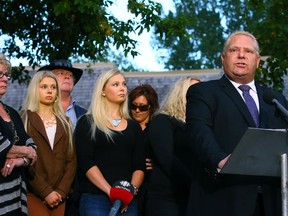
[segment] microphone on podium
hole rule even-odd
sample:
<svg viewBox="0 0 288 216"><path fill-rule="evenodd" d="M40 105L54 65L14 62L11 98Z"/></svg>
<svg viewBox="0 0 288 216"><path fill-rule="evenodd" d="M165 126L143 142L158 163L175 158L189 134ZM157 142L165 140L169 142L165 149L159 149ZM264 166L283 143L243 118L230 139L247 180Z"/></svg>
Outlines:
<svg viewBox="0 0 288 216"><path fill-rule="evenodd" d="M134 194L134 187L130 182L122 180L115 182L112 186L111 190L110 191L110 199L113 204L113 206L112 206L108 216L116 216L118 212L122 205L125 206L126 206L132 201Z"/></svg>
<svg viewBox="0 0 288 216"><path fill-rule="evenodd" d="M265 92L263 96L263 100L267 103L271 105L275 105L281 112L284 116L285 120L288 121L288 112L286 108L278 102L276 93L272 91L269 91Z"/></svg>

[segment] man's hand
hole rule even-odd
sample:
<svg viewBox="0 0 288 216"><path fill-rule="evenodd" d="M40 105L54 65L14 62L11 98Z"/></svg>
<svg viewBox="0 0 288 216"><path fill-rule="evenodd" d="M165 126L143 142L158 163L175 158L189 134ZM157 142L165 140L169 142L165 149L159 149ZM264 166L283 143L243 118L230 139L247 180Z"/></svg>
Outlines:
<svg viewBox="0 0 288 216"><path fill-rule="evenodd" d="M220 169L222 169L231 155L232 154L229 155L219 162L218 167Z"/></svg>

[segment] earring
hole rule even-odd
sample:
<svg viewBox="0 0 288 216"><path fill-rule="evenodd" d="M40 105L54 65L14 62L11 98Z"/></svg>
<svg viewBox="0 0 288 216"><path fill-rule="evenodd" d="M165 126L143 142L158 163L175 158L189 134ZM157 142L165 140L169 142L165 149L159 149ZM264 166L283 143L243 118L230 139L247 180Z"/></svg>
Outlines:
<svg viewBox="0 0 288 216"><path fill-rule="evenodd" d="M56 103L58 102L58 96L56 96L56 100L53 102Z"/></svg>
<svg viewBox="0 0 288 216"><path fill-rule="evenodd" d="M107 95L104 93L102 93L102 96L105 97Z"/></svg>

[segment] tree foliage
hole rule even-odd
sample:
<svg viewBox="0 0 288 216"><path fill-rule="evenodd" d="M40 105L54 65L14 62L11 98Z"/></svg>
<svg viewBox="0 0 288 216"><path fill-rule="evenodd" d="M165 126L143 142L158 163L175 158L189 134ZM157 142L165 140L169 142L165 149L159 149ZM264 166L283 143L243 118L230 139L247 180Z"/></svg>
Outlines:
<svg viewBox="0 0 288 216"><path fill-rule="evenodd" d="M5 48L1 51L11 57L20 58L24 58L28 60L31 67L37 65L42 61L52 61L56 59L81 58L87 59L90 61L101 61L106 60L109 47L112 43L117 48L123 48L124 55L130 54L133 56L139 55L136 49L137 41L129 37L130 33L141 34L145 29L149 31L151 27L160 19L161 5L151 0L128 0L127 11L134 15L131 19L124 21L118 19L108 12L108 8L116 2L109 0L25 0L27 1L12 0L6 1L0 0L0 18L1 22L0 27L0 34L9 36L5 41Z"/></svg>
<svg viewBox="0 0 288 216"><path fill-rule="evenodd" d="M161 58L165 63L166 69L175 70L210 68L221 68L221 63L220 56L225 38L231 33L236 30L246 30L254 34L258 39L261 49L261 56L270 56L265 63L263 60L257 76L258 80L273 87L278 90L283 88L283 75L287 73L288 63L288 55L286 47L288 47L288 16L287 12L288 8L288 0L243 0L239 1L229 0L224 1L216 0L175 0L175 12L171 12L162 18L161 22L157 22L154 34L156 40L154 45L159 49L166 49L168 55Z"/></svg>

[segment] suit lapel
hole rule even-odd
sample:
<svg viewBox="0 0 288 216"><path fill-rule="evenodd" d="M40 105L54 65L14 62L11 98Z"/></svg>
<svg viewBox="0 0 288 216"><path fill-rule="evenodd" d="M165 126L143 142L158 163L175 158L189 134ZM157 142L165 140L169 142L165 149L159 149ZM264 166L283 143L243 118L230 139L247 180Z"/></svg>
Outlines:
<svg viewBox="0 0 288 216"><path fill-rule="evenodd" d="M51 143L50 142L47 135L46 130L39 115L36 113L29 111L28 110L28 115L30 120L30 124L36 129L46 141L47 143ZM60 120L56 117L57 122L56 131L54 142L54 146L56 145L64 134L64 129Z"/></svg>
<svg viewBox="0 0 288 216"><path fill-rule="evenodd" d="M49 142L49 140L43 123L42 122L42 121L40 117L37 113L33 112L32 113L29 109L27 113L28 115L28 117L30 121L29 120L29 124L34 127L36 131L37 130L41 136L45 139L48 144Z"/></svg>
<svg viewBox="0 0 288 216"><path fill-rule="evenodd" d="M245 120L246 120L250 127L256 127L255 123L250 113L246 104L242 98L239 93L225 75L218 81L220 81L220 85L225 94L234 102L239 111L242 115Z"/></svg>
<svg viewBox="0 0 288 216"><path fill-rule="evenodd" d="M54 142L54 146L58 144L60 139L61 139L62 135L63 137L65 133L64 133L65 131L63 126L60 120L58 120L60 119L56 117L57 121L57 126Z"/></svg>

